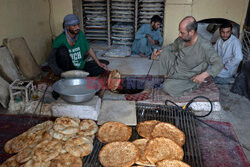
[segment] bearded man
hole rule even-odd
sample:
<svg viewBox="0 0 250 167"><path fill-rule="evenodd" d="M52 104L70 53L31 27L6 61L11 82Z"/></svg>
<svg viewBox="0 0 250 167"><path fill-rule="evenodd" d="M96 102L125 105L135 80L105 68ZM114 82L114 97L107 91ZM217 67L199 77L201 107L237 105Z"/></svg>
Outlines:
<svg viewBox="0 0 250 167"><path fill-rule="evenodd" d="M135 39L133 42L132 49L132 53L135 54L139 54L139 56L144 57L151 57L153 50L157 45L159 46L161 45L163 40L161 34L160 30L159 32L160 25L161 27L162 20L159 15L154 15L151 19L151 23L149 24L143 24L136 33L135 35Z"/></svg>
<svg viewBox="0 0 250 167"><path fill-rule="evenodd" d="M205 81L206 78L210 76L214 77L220 72L223 67L222 61L221 57L218 56L210 42L206 40L201 36L197 32L197 23L194 17L190 16L186 16L179 24L179 37L171 44L164 48L162 53L160 55L160 73L165 76L165 80L163 84L163 91L172 96L180 96L185 94L199 87L201 83Z"/></svg>
<svg viewBox="0 0 250 167"><path fill-rule="evenodd" d="M64 17L63 24L63 32L58 36L56 38L53 43L53 48L50 55L49 60L49 65L53 71L56 75L60 75L62 72L72 70L81 70L89 72L89 76L96 76L101 74L108 69L107 65L99 61L95 54L94 50L90 47L86 38L84 34L80 29L80 20L76 15L70 14ZM84 55L90 55L94 61L85 62Z"/></svg>

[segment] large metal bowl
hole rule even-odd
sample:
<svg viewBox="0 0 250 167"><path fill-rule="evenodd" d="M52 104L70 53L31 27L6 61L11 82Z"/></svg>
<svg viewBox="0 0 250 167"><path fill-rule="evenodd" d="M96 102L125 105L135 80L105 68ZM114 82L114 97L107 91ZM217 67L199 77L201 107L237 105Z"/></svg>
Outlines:
<svg viewBox="0 0 250 167"><path fill-rule="evenodd" d="M89 86L87 83L87 79L85 78L69 78L65 79L62 79L53 84L53 90L59 94L61 98L68 102L76 103L85 102L90 100L94 97L95 93L99 90L94 87Z"/></svg>

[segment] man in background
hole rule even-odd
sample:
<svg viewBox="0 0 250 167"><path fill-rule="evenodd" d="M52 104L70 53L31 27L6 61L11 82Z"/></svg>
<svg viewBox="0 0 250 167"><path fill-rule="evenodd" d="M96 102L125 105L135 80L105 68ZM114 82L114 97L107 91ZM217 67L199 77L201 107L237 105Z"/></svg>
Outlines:
<svg viewBox="0 0 250 167"><path fill-rule="evenodd" d="M232 34L232 24L230 23L225 23L221 25L219 29L220 33L220 37L216 42L214 46L216 51L220 57L222 57L223 62L224 66L220 73L214 78L215 83L220 84L231 84L234 82L234 78L233 78L237 71L239 65L243 58L242 49L241 43L240 43L239 39Z"/></svg>
<svg viewBox="0 0 250 167"><path fill-rule="evenodd" d="M162 53L160 55L160 74L165 76L166 79L163 84L163 91L172 96L181 96L193 90L198 88L202 82L204 82L206 78L210 76L214 77L220 72L223 67L222 61L221 57L218 56L213 47L208 40L205 39L197 33L197 23L194 17L190 16L187 16L180 22L179 27L179 37L171 44L164 48Z"/></svg>
<svg viewBox="0 0 250 167"><path fill-rule="evenodd" d="M159 46L161 45L163 40L160 32L159 29L162 23L162 19L157 15L154 15L151 19L151 23L149 24L143 24L136 33L135 38L135 39L133 42L132 49L132 53L137 54L142 57L151 57L153 50L157 45Z"/></svg>

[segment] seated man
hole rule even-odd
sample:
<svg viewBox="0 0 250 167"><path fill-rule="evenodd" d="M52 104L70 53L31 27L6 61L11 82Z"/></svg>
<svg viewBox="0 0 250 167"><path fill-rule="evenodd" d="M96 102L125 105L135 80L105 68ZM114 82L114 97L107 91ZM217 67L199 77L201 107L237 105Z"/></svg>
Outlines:
<svg viewBox="0 0 250 167"><path fill-rule="evenodd" d="M241 43L240 43L239 39L232 34L232 24L230 23L226 23L221 25L219 29L220 31L220 37L217 41L214 47L217 52L219 56L221 56L223 61L224 67L220 72L214 79L215 83L220 84L227 84L235 82L233 77L236 73L239 65L243 58L242 49Z"/></svg>
<svg viewBox="0 0 250 167"><path fill-rule="evenodd" d="M55 41L53 43L53 48L50 55L49 60L49 65L53 71L56 75L60 75L62 72L72 70L83 70L89 73L90 76L96 76L101 74L107 69L107 65L100 62L97 58L93 50L89 45L84 34L80 29L80 22L77 16L72 14L70 14L64 17L63 26L64 30L60 35L56 37ZM85 54L89 54L93 58L94 62L87 62L83 59Z"/></svg>
<svg viewBox="0 0 250 167"><path fill-rule="evenodd" d="M180 22L179 27L179 37L171 44L166 47L160 55L160 68L161 74L165 75L166 79L163 84L163 90L167 93L172 96L180 96L195 89L199 87L202 82L208 77L211 76L215 77L219 73L223 67L222 60L217 54L211 44L197 33L197 23L194 17L190 16L187 16Z"/></svg>
<svg viewBox="0 0 250 167"><path fill-rule="evenodd" d="M135 38L135 39L133 42L132 49L132 53L137 54L138 54L142 57L151 57L152 52L156 45L161 45L162 43L162 38L161 33L159 30L159 28L162 22L162 20L158 15L154 15L151 19L151 23L149 24L143 24L136 33Z"/></svg>

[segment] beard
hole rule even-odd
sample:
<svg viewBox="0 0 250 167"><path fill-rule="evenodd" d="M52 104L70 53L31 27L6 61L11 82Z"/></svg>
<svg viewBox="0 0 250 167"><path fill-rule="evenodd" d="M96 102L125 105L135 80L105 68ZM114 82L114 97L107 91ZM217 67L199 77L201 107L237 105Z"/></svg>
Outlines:
<svg viewBox="0 0 250 167"><path fill-rule="evenodd" d="M191 41L191 38L189 34L188 35L188 36L184 38L182 38L184 42L188 42Z"/></svg>
<svg viewBox="0 0 250 167"><path fill-rule="evenodd" d="M68 31L72 34L77 35L78 34L80 30L79 29L75 30L68 29Z"/></svg>
<svg viewBox="0 0 250 167"><path fill-rule="evenodd" d="M231 33L229 37L224 39L223 37L222 39L223 41L227 41L231 36Z"/></svg>
<svg viewBox="0 0 250 167"><path fill-rule="evenodd" d="M152 26L153 30L154 31L158 30L157 29L155 25Z"/></svg>

